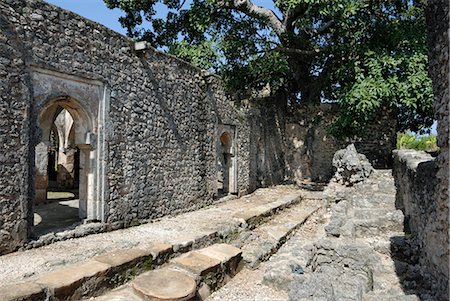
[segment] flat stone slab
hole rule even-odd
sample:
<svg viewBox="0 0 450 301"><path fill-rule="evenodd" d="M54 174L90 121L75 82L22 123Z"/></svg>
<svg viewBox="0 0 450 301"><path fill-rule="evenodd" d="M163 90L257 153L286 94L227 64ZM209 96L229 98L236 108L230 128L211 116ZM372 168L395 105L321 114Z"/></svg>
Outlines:
<svg viewBox="0 0 450 301"><path fill-rule="evenodd" d="M145 273L135 279L132 284L133 289L140 295L144 297L148 300L157 301L161 300L170 301L184 301L193 299L196 293L196 288L197 288L195 280L184 273L166 268L156 270Z"/></svg>
<svg viewBox="0 0 450 301"><path fill-rule="evenodd" d="M45 274L38 278L35 282L53 290L55 295L57 298L62 297L66 299L70 296L87 280L94 277L97 278L104 276L111 267L110 265L93 260L90 261L66 267L56 271ZM85 286L84 289L88 289Z"/></svg>
<svg viewBox="0 0 450 301"><path fill-rule="evenodd" d="M196 251L201 254L217 260L221 262L222 263L226 263L231 260L241 255L243 253L240 249L230 245L226 244L215 244L209 247Z"/></svg>
<svg viewBox="0 0 450 301"><path fill-rule="evenodd" d="M252 219L271 215L271 213L275 210L287 207L300 201L302 198L301 191L296 193L287 195L276 201L258 206L249 208L250 209L243 210L234 214L233 217L243 219L248 223L253 224Z"/></svg>
<svg viewBox="0 0 450 301"><path fill-rule="evenodd" d="M153 245L152 246L150 249L151 253L155 259L157 256L165 254L170 253L173 251L173 246L169 244L161 243L157 243Z"/></svg>
<svg viewBox="0 0 450 301"><path fill-rule="evenodd" d="M28 300L45 300L45 295L44 291L41 286L35 283L31 282L23 282L19 283L10 285L0 286L0 301L5 301Z"/></svg>
<svg viewBox="0 0 450 301"><path fill-rule="evenodd" d="M151 252L140 249L124 249L111 252L103 254L99 256L94 257L94 260L103 263L110 265L112 267L119 267L127 264L131 264L142 260L146 257L151 256Z"/></svg>
<svg viewBox="0 0 450 301"><path fill-rule="evenodd" d="M202 254L197 251L193 251L178 257L170 261L172 264L187 271L197 275L203 276L208 273L216 269L221 265L221 261Z"/></svg>

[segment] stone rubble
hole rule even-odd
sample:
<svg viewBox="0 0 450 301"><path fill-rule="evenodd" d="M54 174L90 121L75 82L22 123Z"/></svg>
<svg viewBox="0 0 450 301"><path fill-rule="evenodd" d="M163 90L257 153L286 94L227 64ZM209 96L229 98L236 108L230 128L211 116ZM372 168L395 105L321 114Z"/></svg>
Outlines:
<svg viewBox="0 0 450 301"><path fill-rule="evenodd" d="M375 170L365 181L356 183L351 187L332 182L326 187L324 194L328 204L328 211L324 215L325 225L318 224L319 229L314 237L305 238L295 235L268 261L264 278L264 284L289 293L289 300L303 301L332 300L350 300L361 301L384 300L434 300L429 284L429 276L419 267L416 249L403 229L403 213L395 208L395 186L390 170Z"/></svg>
<svg viewBox="0 0 450 301"><path fill-rule="evenodd" d="M354 144L350 144L344 149L339 150L334 154L333 161L333 166L337 169L334 177L337 182L350 186L354 184L362 181L367 178L371 174L373 170L372 166L368 160L365 155L358 153L356 149Z"/></svg>

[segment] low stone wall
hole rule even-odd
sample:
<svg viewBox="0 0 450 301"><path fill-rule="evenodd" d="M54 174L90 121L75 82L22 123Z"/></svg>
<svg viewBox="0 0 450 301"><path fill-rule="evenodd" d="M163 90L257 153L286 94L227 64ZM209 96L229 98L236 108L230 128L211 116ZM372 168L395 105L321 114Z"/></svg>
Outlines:
<svg viewBox="0 0 450 301"><path fill-rule="evenodd" d="M438 121L437 132L437 144L440 149L439 155L436 160L438 168L437 177L438 181L437 188L435 192L435 200L438 211L435 223L441 225L443 234L440 237L440 244L438 247L443 253L441 259L434 264L440 265L442 273L440 281L439 293L442 300L449 300L450 294L450 273L449 260L450 254L448 230L450 226L449 222L450 182L450 169L449 171L450 159L449 144L450 140L449 131L450 120L449 116L450 82L449 56L450 22L450 5L448 0L427 0L426 12L429 44L429 72L433 81L433 90L435 97L434 104L436 121Z"/></svg>
<svg viewBox="0 0 450 301"><path fill-rule="evenodd" d="M439 183L437 176L438 167L434 158L430 155L424 152L409 150L398 150L394 152L394 165L393 172L397 189L396 202L396 207L404 212L406 229L412 236L420 252L420 264L427 277L430 277L433 291L437 292L437 297L441 298L445 297L448 284L448 223L438 217L441 215L440 203L436 197L436 193Z"/></svg>

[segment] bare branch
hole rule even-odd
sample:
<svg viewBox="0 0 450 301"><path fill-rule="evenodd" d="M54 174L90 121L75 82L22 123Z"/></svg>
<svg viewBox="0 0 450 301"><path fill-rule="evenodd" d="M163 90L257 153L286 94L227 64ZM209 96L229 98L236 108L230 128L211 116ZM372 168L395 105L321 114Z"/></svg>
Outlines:
<svg viewBox="0 0 450 301"><path fill-rule="evenodd" d="M249 16L267 20L274 31L278 37L282 37L286 33L286 29L283 23L273 11L269 9L256 5L250 0L225 0L218 3L221 8L235 10L239 11Z"/></svg>

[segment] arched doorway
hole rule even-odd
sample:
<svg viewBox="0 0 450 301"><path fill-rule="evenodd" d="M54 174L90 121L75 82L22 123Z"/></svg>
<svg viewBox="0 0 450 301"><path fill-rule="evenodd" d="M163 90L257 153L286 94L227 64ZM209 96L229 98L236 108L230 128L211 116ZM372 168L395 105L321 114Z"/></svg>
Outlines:
<svg viewBox="0 0 450 301"><path fill-rule="evenodd" d="M236 153L233 136L229 131L224 131L220 136L219 167L221 175L222 187L221 192L224 194L238 194L237 181L237 160Z"/></svg>
<svg viewBox="0 0 450 301"><path fill-rule="evenodd" d="M87 210L88 205L94 193L93 180L93 170L95 162L95 154L92 150L92 135L93 128L92 119L75 99L68 97L62 97L49 101L40 111L37 119L38 135L39 139L35 149L35 200L34 231L37 236L66 228L88 217Z"/></svg>

